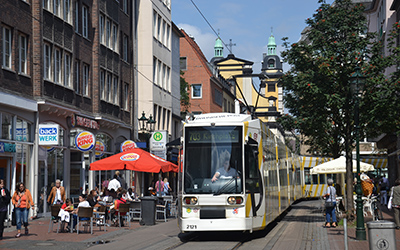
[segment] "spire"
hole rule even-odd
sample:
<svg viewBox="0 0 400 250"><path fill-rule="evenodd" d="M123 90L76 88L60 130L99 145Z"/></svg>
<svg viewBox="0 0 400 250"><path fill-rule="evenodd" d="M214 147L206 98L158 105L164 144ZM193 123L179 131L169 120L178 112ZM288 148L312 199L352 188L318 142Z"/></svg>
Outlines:
<svg viewBox="0 0 400 250"><path fill-rule="evenodd" d="M275 41L275 37L273 35L273 31L271 26L271 34L268 40L267 51L267 55L276 55L276 48L277 46Z"/></svg>
<svg viewBox="0 0 400 250"><path fill-rule="evenodd" d="M223 57L223 46L222 41L219 36L218 37L215 42L214 51L214 57Z"/></svg>

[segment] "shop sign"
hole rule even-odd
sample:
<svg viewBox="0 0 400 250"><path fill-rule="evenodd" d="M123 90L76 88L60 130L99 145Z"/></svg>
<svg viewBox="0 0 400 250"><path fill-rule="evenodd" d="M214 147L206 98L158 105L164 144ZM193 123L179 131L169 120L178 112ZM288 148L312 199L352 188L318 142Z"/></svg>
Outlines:
<svg viewBox="0 0 400 250"><path fill-rule="evenodd" d="M138 154L134 153L129 153L122 155L120 158L120 160L125 161L135 161L139 159L141 157Z"/></svg>
<svg viewBox="0 0 400 250"><path fill-rule="evenodd" d="M103 156L104 154L105 149L105 145L102 141L98 140L97 142L96 140L95 149L95 157L99 158Z"/></svg>
<svg viewBox="0 0 400 250"><path fill-rule="evenodd" d="M16 128L16 140L19 141L27 141L27 133L28 129L26 128Z"/></svg>
<svg viewBox="0 0 400 250"><path fill-rule="evenodd" d="M95 120L84 117L77 115L73 115L69 117L67 117L67 122L68 126L72 128L77 127L84 127L90 129L94 129L99 130L100 128L100 127L99 123Z"/></svg>
<svg viewBox="0 0 400 250"><path fill-rule="evenodd" d="M120 151L123 152L125 152L135 148L137 148L137 146L135 142L131 140L127 140L123 142L122 142L120 147Z"/></svg>
<svg viewBox="0 0 400 250"><path fill-rule="evenodd" d="M39 145L58 145L59 141L59 125L57 124L39 124Z"/></svg>
<svg viewBox="0 0 400 250"><path fill-rule="evenodd" d="M84 152L93 149L93 148L95 144L95 138L93 134L87 131L81 131L75 138L75 145L79 150Z"/></svg>
<svg viewBox="0 0 400 250"><path fill-rule="evenodd" d="M11 153L15 153L16 151L16 145L14 144L0 142L0 153L10 152Z"/></svg>

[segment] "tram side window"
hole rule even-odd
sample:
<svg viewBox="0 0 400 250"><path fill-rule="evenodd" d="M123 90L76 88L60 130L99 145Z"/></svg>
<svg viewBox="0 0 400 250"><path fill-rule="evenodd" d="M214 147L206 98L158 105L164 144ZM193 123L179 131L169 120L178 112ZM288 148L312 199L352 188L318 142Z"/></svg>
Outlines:
<svg viewBox="0 0 400 250"><path fill-rule="evenodd" d="M260 192L260 189L262 185L262 183L259 169L258 168L258 159L257 159L255 154L253 153L254 147L248 146L246 144L245 151L245 176L246 192L249 193L256 193Z"/></svg>
<svg viewBox="0 0 400 250"><path fill-rule="evenodd" d="M327 184L326 175L325 174L321 174L319 175L320 179L320 184Z"/></svg>
<svg viewBox="0 0 400 250"><path fill-rule="evenodd" d="M304 169L305 180L305 184L318 184L318 175L312 175L310 174L310 170L308 169Z"/></svg>

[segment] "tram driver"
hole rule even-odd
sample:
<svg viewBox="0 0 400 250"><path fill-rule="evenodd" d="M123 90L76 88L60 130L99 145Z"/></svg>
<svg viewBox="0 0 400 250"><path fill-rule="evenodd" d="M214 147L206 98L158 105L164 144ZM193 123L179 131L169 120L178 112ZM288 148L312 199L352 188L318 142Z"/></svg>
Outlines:
<svg viewBox="0 0 400 250"><path fill-rule="evenodd" d="M229 178L236 177L238 174L236 170L230 166L230 154L226 149L225 151L221 153L221 165L223 165L222 167L218 168L211 180L213 182L217 181L220 178Z"/></svg>

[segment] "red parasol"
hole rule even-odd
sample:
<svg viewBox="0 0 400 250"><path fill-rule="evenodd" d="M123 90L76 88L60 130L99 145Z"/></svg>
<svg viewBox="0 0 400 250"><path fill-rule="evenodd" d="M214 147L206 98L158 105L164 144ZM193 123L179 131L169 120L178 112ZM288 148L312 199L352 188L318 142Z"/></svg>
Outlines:
<svg viewBox="0 0 400 250"><path fill-rule="evenodd" d="M159 173L160 171L165 172L178 172L178 166L172 163L150 153L139 148L135 148L128 151L117 154L97 161L90 164L90 170L130 170L142 172L146 172Z"/></svg>

